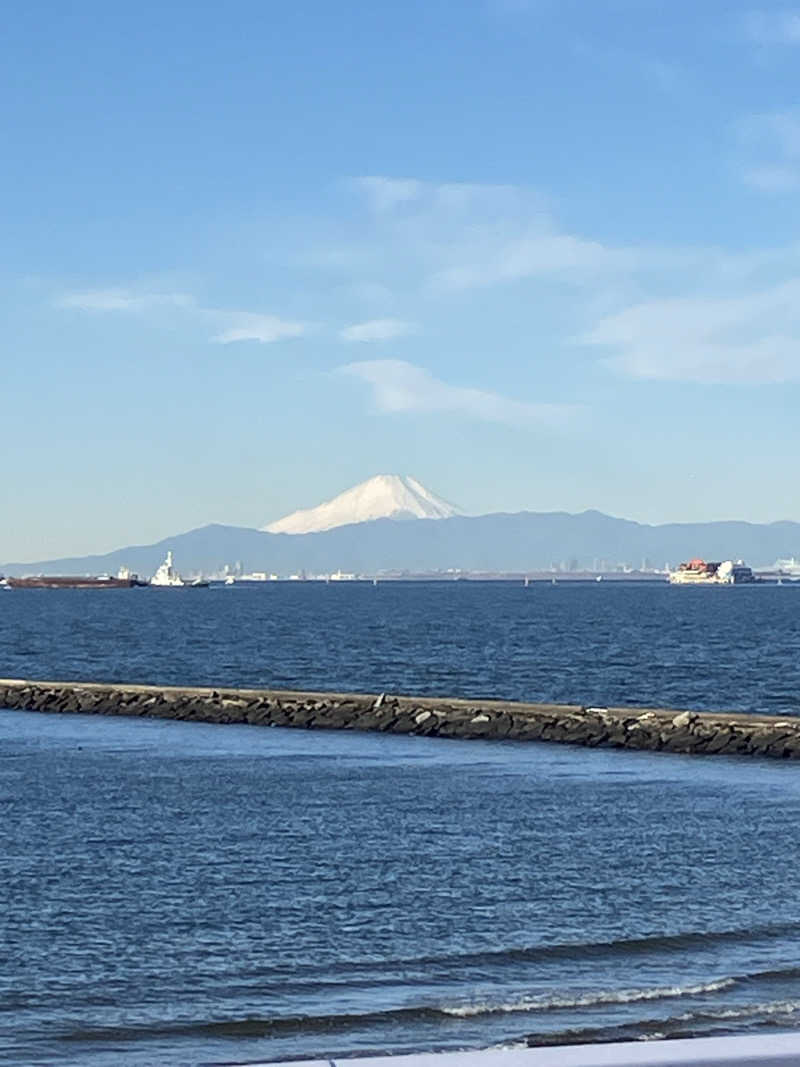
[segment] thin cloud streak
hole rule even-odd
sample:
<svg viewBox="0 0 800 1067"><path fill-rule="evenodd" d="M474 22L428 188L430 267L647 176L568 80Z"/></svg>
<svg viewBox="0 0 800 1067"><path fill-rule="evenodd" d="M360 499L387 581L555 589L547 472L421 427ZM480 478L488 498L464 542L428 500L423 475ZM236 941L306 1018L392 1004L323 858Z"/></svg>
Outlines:
<svg viewBox="0 0 800 1067"><path fill-rule="evenodd" d="M402 320L386 318L370 320L352 325L341 330L339 335L343 340L353 342L378 342L395 339L416 332L416 327L411 323Z"/></svg>
<svg viewBox="0 0 800 1067"><path fill-rule="evenodd" d="M372 210L378 213L390 211L403 204L416 200L425 187L423 183L414 179L400 179L381 176L365 176L353 179L353 185L364 195Z"/></svg>
<svg viewBox="0 0 800 1067"><path fill-rule="evenodd" d="M208 338L212 343L227 344L248 341L255 341L266 344L302 336L309 330L308 324L283 319L274 315L200 307L190 295L179 293L137 292L121 288L105 288L64 294L54 301L55 307L95 313L117 312L138 314L173 309L197 319L213 322L220 331Z"/></svg>
<svg viewBox="0 0 800 1067"><path fill-rule="evenodd" d="M427 369L402 360L377 360L350 363L339 368L339 373L355 378L371 387L373 404L378 411L388 413L450 414L470 417L483 421L521 425L563 425L576 410L568 405L526 403L514 400L494 392L449 384L437 378Z"/></svg>
<svg viewBox="0 0 800 1067"><path fill-rule="evenodd" d="M195 305L192 297L183 293L160 293L156 292L137 294L128 289L118 288L107 288L67 293L55 299L54 305L59 308L98 312L115 311L140 312L162 307L190 308Z"/></svg>
<svg viewBox="0 0 800 1067"><path fill-rule="evenodd" d="M248 341L254 341L264 344L270 344L281 340L301 337L308 332L308 324L281 319L276 316L244 312L234 313L219 311L211 311L207 313L231 321L231 325L211 338L212 343L226 344Z"/></svg>

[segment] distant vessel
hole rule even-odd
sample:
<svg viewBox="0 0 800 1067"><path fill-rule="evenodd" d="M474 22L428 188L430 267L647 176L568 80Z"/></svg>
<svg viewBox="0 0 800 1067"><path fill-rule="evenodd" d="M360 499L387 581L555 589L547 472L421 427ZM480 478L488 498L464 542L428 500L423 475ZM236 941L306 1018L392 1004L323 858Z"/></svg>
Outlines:
<svg viewBox="0 0 800 1067"><path fill-rule="evenodd" d="M165 560L158 568L151 580L150 585L156 587L169 587L174 588L178 587L201 588L208 588L208 581L200 577L190 581L186 582L174 568L172 551L168 551Z"/></svg>
<svg viewBox="0 0 800 1067"><path fill-rule="evenodd" d="M774 566L774 570L781 576L794 580L800 579L800 562L793 557L786 559L781 559L777 560Z"/></svg>
<svg viewBox="0 0 800 1067"><path fill-rule="evenodd" d="M747 566L741 561L708 562L698 557L682 564L674 571L669 571L668 578L670 584L687 585L716 585L749 584L758 581L751 568Z"/></svg>
<svg viewBox="0 0 800 1067"><path fill-rule="evenodd" d="M68 588L97 589L130 588L144 584L135 577L112 577L108 575L94 576L60 576L34 575L19 578L11 577L3 579L0 583L0 587L8 589L29 588L64 589Z"/></svg>

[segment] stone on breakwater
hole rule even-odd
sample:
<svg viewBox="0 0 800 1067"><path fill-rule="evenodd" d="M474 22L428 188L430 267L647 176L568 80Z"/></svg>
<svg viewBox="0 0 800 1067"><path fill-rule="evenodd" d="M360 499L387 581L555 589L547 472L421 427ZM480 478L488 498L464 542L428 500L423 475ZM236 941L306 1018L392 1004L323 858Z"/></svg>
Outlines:
<svg viewBox="0 0 800 1067"><path fill-rule="evenodd" d="M800 720L755 715L647 709L565 706L494 701L456 700L378 695L146 686L69 682L42 682L0 679L0 706L14 709L49 712L133 716L260 726L365 730L468 739L542 740L594 747L617 747L699 754L735 754L787 759L800 759Z"/></svg>

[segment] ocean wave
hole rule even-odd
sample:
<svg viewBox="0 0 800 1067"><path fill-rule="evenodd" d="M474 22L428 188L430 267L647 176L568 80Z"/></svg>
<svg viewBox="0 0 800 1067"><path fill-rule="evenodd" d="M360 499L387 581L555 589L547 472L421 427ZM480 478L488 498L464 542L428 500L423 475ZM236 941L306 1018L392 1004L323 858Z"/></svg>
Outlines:
<svg viewBox="0 0 800 1067"><path fill-rule="evenodd" d="M398 1025L458 1026L459 1021L504 1015L575 1011L585 1008L708 996L752 983L800 977L800 968L789 967L715 978L706 982L623 989L588 990L580 993L561 992L494 1001L489 998L461 1003L427 1003L393 1006L382 1009L336 1013L250 1016L237 1018L161 1021L138 1025L82 1028L60 1035L65 1041L131 1041L161 1037L290 1037L297 1035L346 1033L355 1030L379 1030ZM573 1028L520 1038L532 1044L556 1044L581 1041L590 1042L628 1038L641 1040L667 1036L694 1036L708 1026L732 1023L739 1021L800 1013L800 999L785 999L740 1005L702 1006L675 1016L590 1028Z"/></svg>
<svg viewBox="0 0 800 1067"><path fill-rule="evenodd" d="M692 1012L680 1017L681 1019L704 1020L723 1020L752 1018L760 1016L769 1016L777 1014L784 1015L796 1014L800 1009L800 1000L793 999L745 1005L734 1007L715 1009L707 1009L700 1012Z"/></svg>
<svg viewBox="0 0 800 1067"><path fill-rule="evenodd" d="M783 940L800 935L800 922L766 924L745 928L703 931L695 930L593 941L569 941L424 955L339 960L327 967L321 967L318 962L293 961L290 980L307 979L311 983L317 975L337 985L354 974L365 977L375 975L394 981L394 973L402 969L404 982L409 979L408 971L417 969L429 976L430 969L459 971L469 967L490 967L511 964L546 962L550 960L576 960L620 957L653 953L679 953L696 948L774 939ZM287 979L285 965L263 965L242 971L238 977L245 979L274 979L284 983Z"/></svg>
<svg viewBox="0 0 800 1067"><path fill-rule="evenodd" d="M581 959L589 957L636 955L654 952L679 952L701 946L788 937L800 933L800 922L766 924L747 928L703 931L697 930L684 931L671 934L654 934L597 941L560 942L527 946L514 946L460 953L433 955L387 960L377 964L373 961L349 961L343 965L344 969L368 969L379 965L381 970L394 966L462 966L545 961L549 959Z"/></svg>
<svg viewBox="0 0 800 1067"><path fill-rule="evenodd" d="M606 1004L611 1005L701 995L731 988L736 984L736 979L728 977L709 982L686 986L657 987L642 989L616 990L589 992L572 996L545 996L533 998L526 998L504 1003L486 1002L439 1008L443 1014L461 1017L469 1017L502 1013L547 1011L588 1007Z"/></svg>
<svg viewBox="0 0 800 1067"><path fill-rule="evenodd" d="M769 981L778 979L783 980L800 978L800 967L796 966L789 966L782 968L778 968L752 972L740 976L743 981Z"/></svg>
<svg viewBox="0 0 800 1067"><path fill-rule="evenodd" d="M706 1008L684 1012L678 1015L593 1027L574 1027L528 1035L525 1040L528 1047L546 1047L576 1044L595 1044L622 1041L647 1041L708 1036L712 1034L746 1032L759 1028L759 1024L766 1026L796 1025L800 1004L800 1000L781 1000L719 1008Z"/></svg>
<svg viewBox="0 0 800 1067"><path fill-rule="evenodd" d="M606 1004L620 1004L701 995L729 988L736 983L731 977L695 985L591 992L577 995L560 995L537 998L526 998L505 1003L443 1004L412 1005L373 1011L312 1015L250 1017L224 1020L199 1020L126 1027L85 1028L62 1035L63 1039L73 1041L132 1040L162 1036L250 1037L287 1037L295 1034L332 1033L403 1023L427 1023L441 1025L448 1019L454 1026L458 1020L479 1016L518 1012L544 1012Z"/></svg>

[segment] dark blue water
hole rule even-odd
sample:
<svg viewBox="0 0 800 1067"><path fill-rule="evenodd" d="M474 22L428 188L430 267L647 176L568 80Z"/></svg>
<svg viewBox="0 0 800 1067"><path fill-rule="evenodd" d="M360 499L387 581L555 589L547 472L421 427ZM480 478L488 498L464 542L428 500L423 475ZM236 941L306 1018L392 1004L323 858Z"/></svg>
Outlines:
<svg viewBox="0 0 800 1067"><path fill-rule="evenodd" d="M8 712L0 712L0 1063L89 1065L203 1064L331 1055L786 1029L800 1022L800 773L792 763L576 749L552 745L473 742ZM674 590L658 588L466 586L296 586L204 591L18 591L0 594L0 674L13 675L471 693L551 699L797 710L799 599L793 589Z"/></svg>
<svg viewBox="0 0 800 1067"><path fill-rule="evenodd" d="M800 777L794 765L507 744L0 712L0 793L3 833L0 857L0 1061L15 1064L166 1065L504 1044L716 1032L795 1025L800 1016Z"/></svg>
<svg viewBox="0 0 800 1067"><path fill-rule="evenodd" d="M625 704L797 714L800 710L800 586L680 588L652 584L522 585L456 582L423 584L287 583L192 590L37 590L0 592L0 676L189 684L240 685L491 697L606 705Z"/></svg>

